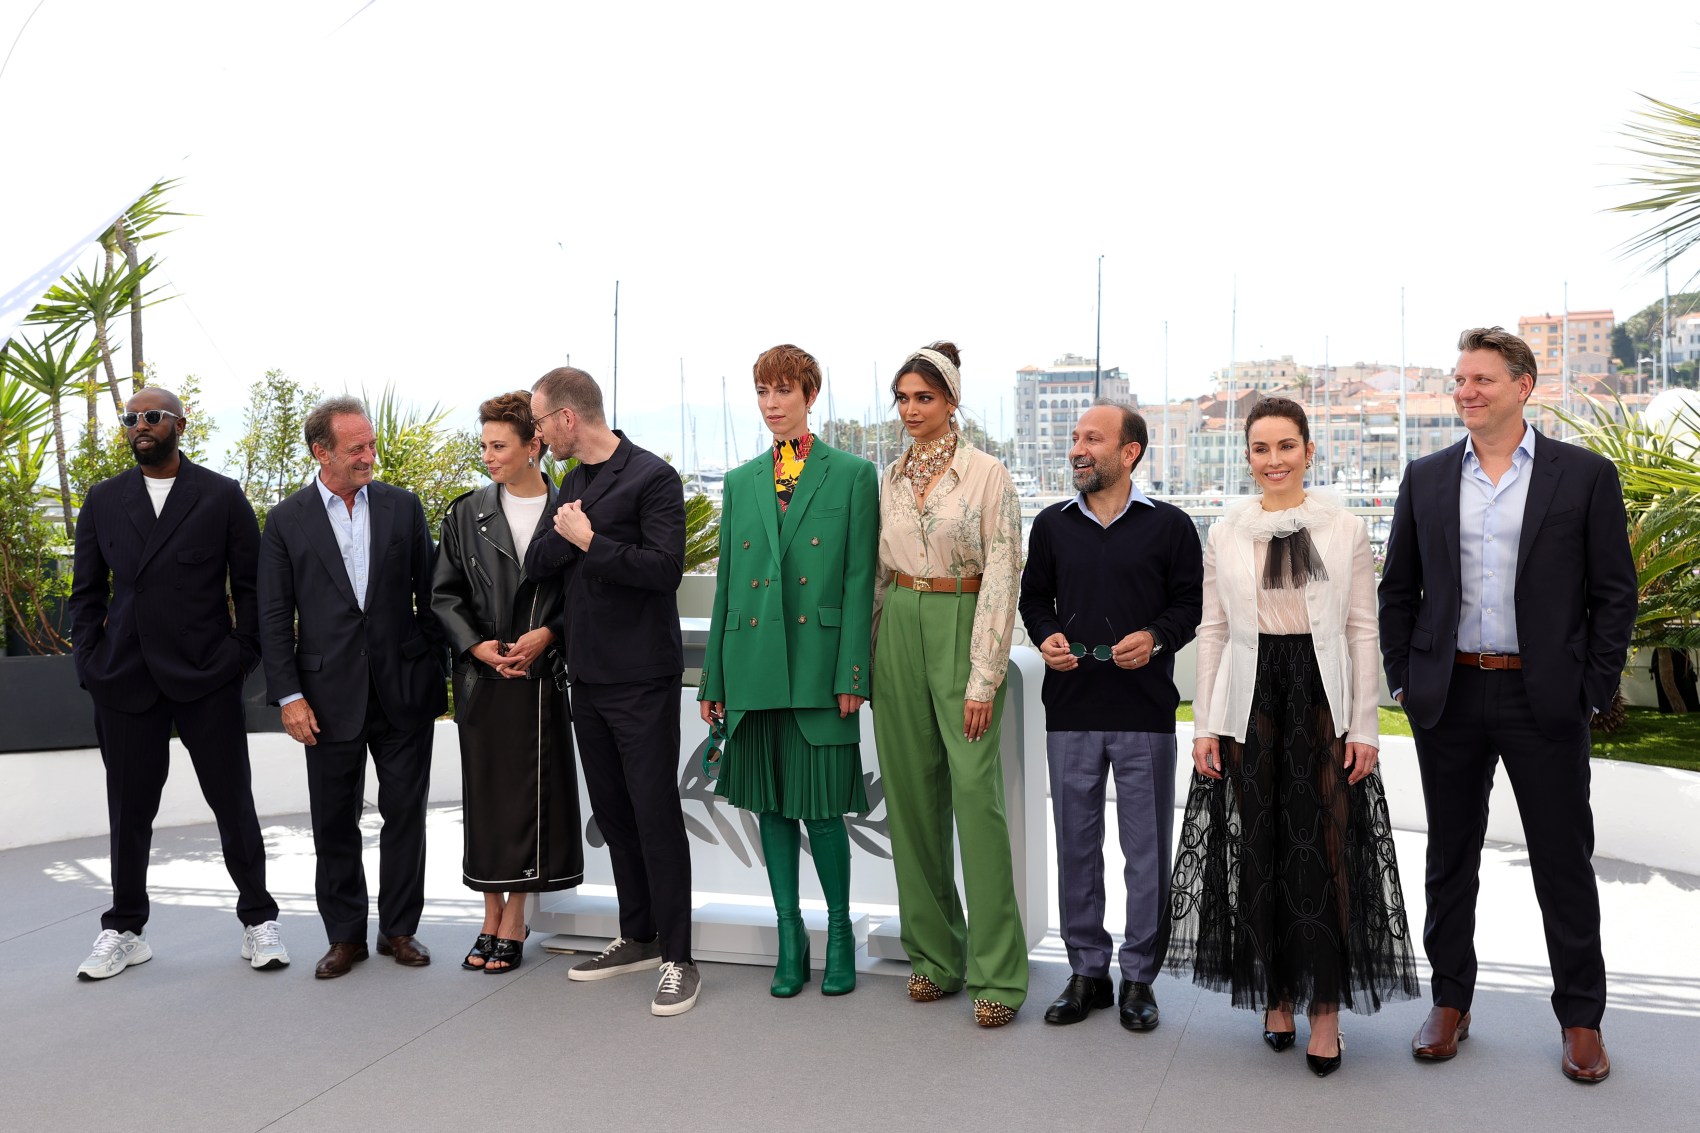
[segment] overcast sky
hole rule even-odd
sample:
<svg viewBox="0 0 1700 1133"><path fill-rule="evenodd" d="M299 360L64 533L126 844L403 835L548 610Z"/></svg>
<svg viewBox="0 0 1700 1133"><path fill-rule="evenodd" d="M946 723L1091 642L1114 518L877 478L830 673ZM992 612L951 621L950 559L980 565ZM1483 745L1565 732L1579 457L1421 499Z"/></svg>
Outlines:
<svg viewBox="0 0 1700 1133"><path fill-rule="evenodd" d="M451 403L467 422L481 396L529 383L568 355L610 387L614 280L620 280L619 418L641 445L676 453L681 358L702 464L720 463L720 378L731 389L740 458L762 435L747 385L754 356L781 340L804 345L827 367L839 416L864 415L909 350L940 337L963 348L966 404L993 427L1014 428L1008 401L1016 368L1093 350L1096 257L1103 255L1103 361L1130 371L1142 399L1161 397L1167 320L1171 392L1198 393L1228 360L1291 354L1304 362L1400 360L1400 287L1410 364L1450 366L1459 328L1562 308L1613 307L1621 318L1657 297L1661 282L1616 252L1645 222L1601 211L1630 197L1620 131L1643 93L1700 106L1700 22L1691 3L1646 2L1570 11L1544 3L1043 4L488 4L304 0L284 14L191 0L117 18L150 78L128 106L112 60L93 36L103 1L0 0L0 54L16 41L0 90L9 166L32 138L70 132L65 101L99 91L110 137L96 129L50 178L146 184L153 162L185 180L172 201L195 216L155 246L177 299L148 314L147 349L166 383L195 371L225 432L235 431L248 384L272 367L328 390L395 383L416 400Z"/></svg>

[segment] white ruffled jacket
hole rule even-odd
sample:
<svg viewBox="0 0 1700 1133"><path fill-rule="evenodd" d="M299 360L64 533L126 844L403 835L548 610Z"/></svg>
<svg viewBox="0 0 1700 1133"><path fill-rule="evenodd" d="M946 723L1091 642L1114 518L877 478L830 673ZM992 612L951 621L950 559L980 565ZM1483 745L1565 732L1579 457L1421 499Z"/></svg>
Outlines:
<svg viewBox="0 0 1700 1133"><path fill-rule="evenodd" d="M1379 651L1374 572L1365 522L1345 510L1337 495L1324 490L1309 490L1302 505L1282 512L1265 512L1256 496L1233 506L1210 531L1204 557L1203 619L1197 634L1197 687L1194 706L1198 735L1215 734L1245 742L1254 694L1259 637L1257 602L1260 584L1255 544L1306 527L1328 579L1305 584L1305 603L1321 678L1336 729L1350 741L1378 746Z"/></svg>

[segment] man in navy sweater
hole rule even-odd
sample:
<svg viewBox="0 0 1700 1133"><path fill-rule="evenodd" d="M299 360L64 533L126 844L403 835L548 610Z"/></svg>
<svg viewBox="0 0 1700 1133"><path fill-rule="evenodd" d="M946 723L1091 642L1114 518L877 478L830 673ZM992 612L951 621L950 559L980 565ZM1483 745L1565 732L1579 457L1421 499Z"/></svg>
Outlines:
<svg viewBox="0 0 1700 1133"><path fill-rule="evenodd" d="M1190 517L1172 505L1151 501L1131 482L1146 445L1147 425L1137 411L1101 400L1082 415L1073 433L1070 461L1078 496L1048 508L1034 520L1020 594L1020 613L1048 668L1041 693L1046 708L1048 765L1058 844L1061 929L1073 975L1044 1016L1049 1024L1072 1024L1113 1003L1109 967L1113 942L1105 927L1103 842L1107 777L1114 774L1127 899L1124 939L1119 952L1121 1026L1134 1032L1156 1028L1160 1013L1150 986L1166 953L1176 763L1174 653L1193 638L1202 615L1202 544Z"/></svg>

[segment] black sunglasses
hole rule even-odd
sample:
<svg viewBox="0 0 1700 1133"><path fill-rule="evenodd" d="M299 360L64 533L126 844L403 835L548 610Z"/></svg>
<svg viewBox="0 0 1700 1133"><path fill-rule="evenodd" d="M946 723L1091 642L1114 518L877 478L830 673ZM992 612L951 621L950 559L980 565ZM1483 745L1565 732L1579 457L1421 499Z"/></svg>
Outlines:
<svg viewBox="0 0 1700 1133"><path fill-rule="evenodd" d="M158 426L164 418L184 419L183 415L160 409L150 409L140 413L132 412L125 412L119 415L119 420L123 427L127 429L135 427L139 421L144 421L150 426Z"/></svg>

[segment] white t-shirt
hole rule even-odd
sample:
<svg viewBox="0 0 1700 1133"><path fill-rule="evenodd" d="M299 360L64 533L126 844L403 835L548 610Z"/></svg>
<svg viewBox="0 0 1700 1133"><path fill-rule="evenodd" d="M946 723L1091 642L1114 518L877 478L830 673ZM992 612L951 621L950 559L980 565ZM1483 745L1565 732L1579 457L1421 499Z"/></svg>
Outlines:
<svg viewBox="0 0 1700 1133"><path fill-rule="evenodd" d="M148 491L150 499L156 518L160 515L167 498L175 482L176 477L166 478L157 478L144 476L143 479Z"/></svg>
<svg viewBox="0 0 1700 1133"><path fill-rule="evenodd" d="M540 493L533 497L515 497L504 486L500 491L500 501L503 514L508 526L512 542L517 556L523 562L532 535L541 519L547 499L547 493Z"/></svg>

